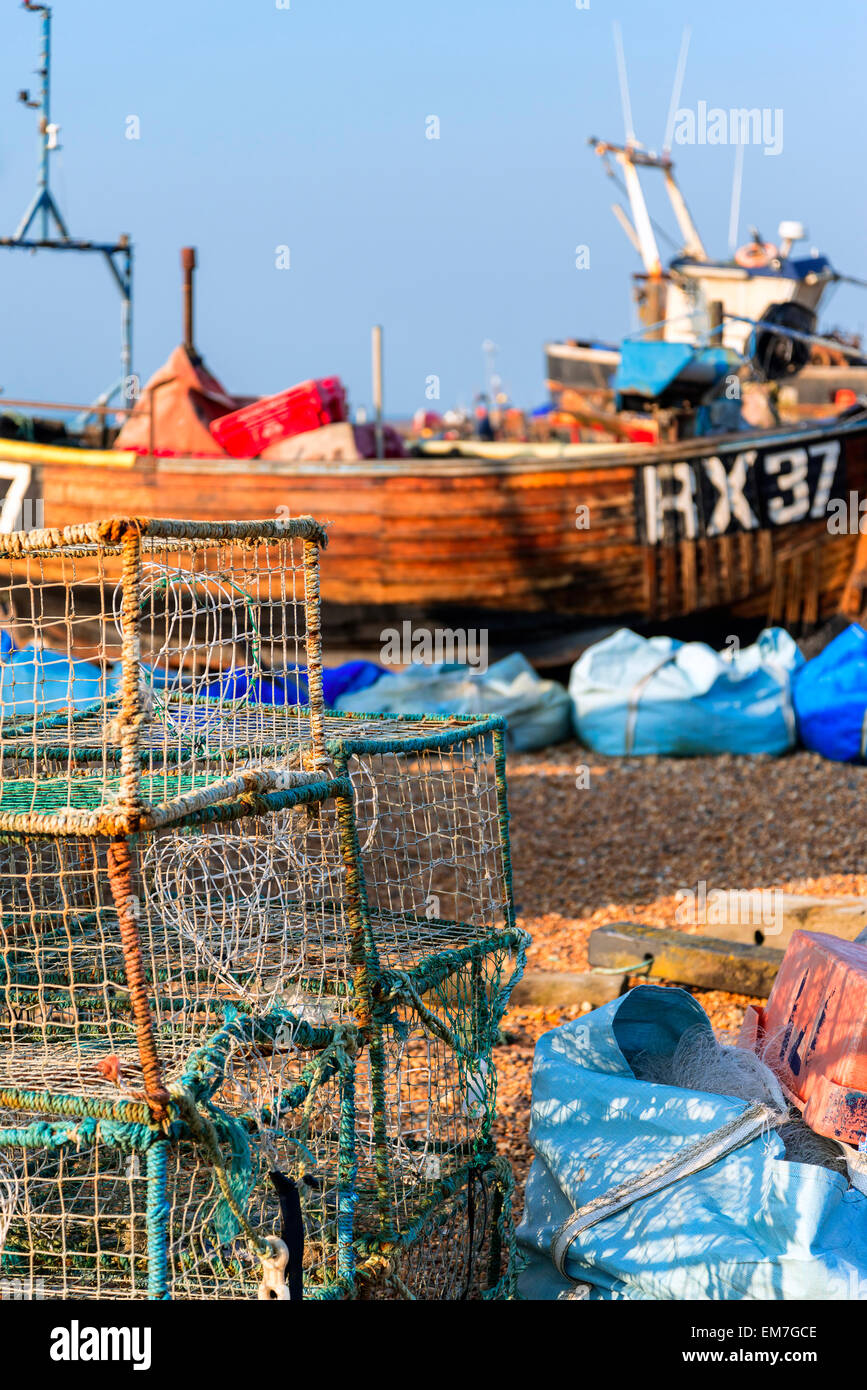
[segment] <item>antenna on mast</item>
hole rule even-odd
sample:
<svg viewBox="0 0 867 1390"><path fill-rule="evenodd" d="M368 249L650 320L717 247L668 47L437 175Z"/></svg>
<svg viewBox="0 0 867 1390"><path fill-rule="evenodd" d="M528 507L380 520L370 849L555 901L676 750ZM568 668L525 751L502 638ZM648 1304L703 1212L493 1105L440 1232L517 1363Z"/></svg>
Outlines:
<svg viewBox="0 0 867 1390"><path fill-rule="evenodd" d="M23 8L32 13L41 13L42 46L38 74L42 79L39 100L31 99L29 90L19 91L18 98L24 105L39 112L40 162L37 191L26 211L15 234L16 240L25 237L37 216L41 214L41 239L47 242L52 218L61 237L67 241L69 234L49 186L49 154L58 147L57 138L59 127L51 122L50 106L51 20L51 7L32 0L22 0Z"/></svg>
<svg viewBox="0 0 867 1390"><path fill-rule="evenodd" d="M729 250L732 257L737 249L744 162L744 141L739 140L736 147L730 212L729 229Z"/></svg>
<svg viewBox="0 0 867 1390"><path fill-rule="evenodd" d="M673 85L661 159L667 193L683 239L683 247L686 254L703 261L707 261L707 254L684 197L674 177L671 155L675 123L682 93L692 29L687 25L683 32Z"/></svg>
<svg viewBox="0 0 867 1390"><path fill-rule="evenodd" d="M674 126L682 92L691 35L691 30L687 25L683 32L680 51L673 84L671 100L665 132L663 150L663 158L669 158L673 140Z"/></svg>
<svg viewBox="0 0 867 1390"><path fill-rule="evenodd" d="M21 0L24 10L41 15L42 43L38 74L41 80L39 100L32 99L28 90L19 91L18 98L24 105L39 112L40 162L36 192L14 234L0 239L0 248L35 250L63 250L98 253L103 256L121 295L121 379L100 399L106 403L120 390L128 401L135 397L135 381L132 375L132 246L128 236L122 235L113 243L96 242L71 237L50 189L49 182L50 153L59 148L57 141L59 127L50 120L51 38L51 7L40 0ZM38 215L41 232L40 237L29 234ZM57 238L51 238L52 222L58 234Z"/></svg>
<svg viewBox="0 0 867 1390"><path fill-rule="evenodd" d="M613 28L622 108L624 120L625 139L627 147L635 146L637 142L634 129L621 27L618 21L614 21Z"/></svg>

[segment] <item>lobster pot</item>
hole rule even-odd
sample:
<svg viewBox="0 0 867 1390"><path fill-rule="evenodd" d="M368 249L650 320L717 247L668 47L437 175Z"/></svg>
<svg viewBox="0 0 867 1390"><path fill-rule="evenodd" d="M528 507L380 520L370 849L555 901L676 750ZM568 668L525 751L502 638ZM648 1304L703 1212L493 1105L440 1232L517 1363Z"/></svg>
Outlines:
<svg viewBox="0 0 867 1390"><path fill-rule="evenodd" d="M356 1124L361 1202L356 1223L360 1232L396 1235L411 1230L424 1213L441 1201L455 1181L492 1148L491 1132L496 1103L495 1047L502 1015L523 961L523 943L519 935L504 933L493 948L471 950L460 963L436 957L426 973L384 975L379 995L382 1005L367 1045L360 1050L356 1068Z"/></svg>
<svg viewBox="0 0 867 1390"><path fill-rule="evenodd" d="M349 1292L353 1263L350 1182L352 1168L351 1075L332 1046L333 1035L315 1033L285 1015L255 1022L238 1017L209 1043L207 1058L192 1056L182 1105L167 1140L149 1124L145 1106L122 1102L108 1120L104 1101L82 1099L75 1119L20 1108L0 1111L0 1280L5 1296L23 1298L258 1298L269 1240L286 1236L284 1201L294 1192L301 1232L291 1251L307 1299Z"/></svg>
<svg viewBox="0 0 867 1390"><path fill-rule="evenodd" d="M352 782L360 848L373 935L383 967L407 968L441 952L460 949L514 925L505 774L504 724L495 717L481 719L329 716L326 722L327 745L338 773L347 775Z"/></svg>
<svg viewBox="0 0 867 1390"><path fill-rule="evenodd" d="M352 1289L355 1260L353 1245L355 1191L352 1180L354 1165L352 1075L327 1049L308 1055L292 1041L294 1022L283 1020L277 1030L276 1051L262 1053L261 1046L239 1051L230 1062L215 1103L229 1116L235 1116L223 1152L232 1158L227 1170L246 1224L243 1228L227 1201L208 1153L193 1143L177 1146L170 1155L166 1191L166 1291L173 1299L257 1298L263 1278L262 1239L284 1239L289 1255L283 1282L296 1273L299 1292L306 1299L343 1296ZM295 1209L296 1239L287 1230L287 1211Z"/></svg>
<svg viewBox="0 0 867 1390"><path fill-rule="evenodd" d="M230 793L245 773L255 781L255 770L277 751L283 762L289 746L310 762L321 743L322 689L319 625L319 552L325 533L315 521L220 523L139 520L96 522L55 531L20 532L0 539L0 829L126 833L149 807L173 818L177 801L228 782Z"/></svg>
<svg viewBox="0 0 867 1390"><path fill-rule="evenodd" d="M0 537L0 1275L23 1297L200 1299L261 1297L350 1298L380 1287L383 1297L480 1297L511 1286L506 1178L493 1159L494 1051L500 1020L523 964L526 936L515 927L511 887L502 720L334 716L323 709L318 597L321 526L309 520L220 524L127 520Z"/></svg>
<svg viewBox="0 0 867 1390"><path fill-rule="evenodd" d="M352 817L348 786L303 775L285 791L206 804L176 823L142 831L119 849L101 835L21 835L0 844L0 864L4 865L0 919L0 1086L112 1100L176 1080L191 1050L222 1024L227 1006L262 1015L303 997L309 1017L335 1019L352 1015L352 955L362 951L363 923L359 914L349 923L347 883L360 874L350 851L341 859L339 816L331 799L340 796L344 821ZM317 1001L329 990L334 1001L326 1008ZM147 1040L151 1072L141 1050Z"/></svg>
<svg viewBox="0 0 867 1390"><path fill-rule="evenodd" d="M512 1205L513 1184L508 1165L496 1162L472 1168L453 1192L443 1198L401 1239L392 1243L360 1239L357 1268L358 1297L364 1300L470 1301L511 1299L516 1293L516 1251Z"/></svg>

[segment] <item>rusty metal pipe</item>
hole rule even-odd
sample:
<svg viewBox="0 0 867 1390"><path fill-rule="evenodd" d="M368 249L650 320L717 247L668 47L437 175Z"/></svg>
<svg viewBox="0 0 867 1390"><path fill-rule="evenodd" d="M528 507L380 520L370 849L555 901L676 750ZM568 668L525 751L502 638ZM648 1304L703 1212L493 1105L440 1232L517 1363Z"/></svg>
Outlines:
<svg viewBox="0 0 867 1390"><path fill-rule="evenodd" d="M0 393L0 413L5 405L17 408L40 409L68 412L84 413L107 416L117 414L131 414L135 408L112 405L75 404L60 402L14 398L8 398Z"/></svg>
<svg viewBox="0 0 867 1390"><path fill-rule="evenodd" d="M183 338L184 346L191 357L196 357L193 329L194 316L193 273L196 267L196 247L181 247L181 265L183 273Z"/></svg>

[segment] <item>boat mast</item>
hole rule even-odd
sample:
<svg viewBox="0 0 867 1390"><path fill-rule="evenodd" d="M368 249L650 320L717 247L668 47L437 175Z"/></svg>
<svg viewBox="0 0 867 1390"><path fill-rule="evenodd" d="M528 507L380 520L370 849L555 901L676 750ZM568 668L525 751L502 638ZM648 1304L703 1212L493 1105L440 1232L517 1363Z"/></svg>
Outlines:
<svg viewBox="0 0 867 1390"><path fill-rule="evenodd" d="M59 127L51 122L50 107L51 45L51 7L33 0L21 0L24 9L42 16L40 66L38 70L41 81L39 100L31 100L29 90L19 91L19 100L29 108L39 112L40 157L36 192L13 236L0 238L0 247L35 251L39 249L97 253L103 256L121 295L121 379L100 399L106 403L120 390L127 401L136 396L132 368L132 274L133 248L128 236L122 234L115 243L99 242L72 238L50 188L50 155L59 148L57 139ZM28 234L38 216L41 230L39 238ZM50 235L52 222L58 235L53 239Z"/></svg>
<svg viewBox="0 0 867 1390"><path fill-rule="evenodd" d="M634 234L647 275L658 277L662 274L661 258L637 169L638 166L660 167L656 156L648 154L632 145L620 146L591 137L590 143L599 156L613 155L622 170L631 209L634 227Z"/></svg>
<svg viewBox="0 0 867 1390"><path fill-rule="evenodd" d="M660 166L664 169L665 184L669 199L683 239L683 249L686 254L696 260L707 261L707 253L690 213L684 197L674 177L672 160L668 156L664 156Z"/></svg>
<svg viewBox="0 0 867 1390"><path fill-rule="evenodd" d="M647 276L658 280L663 274L659 252L638 172L638 168L654 168L663 171L667 193L683 240L683 251L693 259L707 261L707 254L684 197L674 177L671 149L674 126L685 74L690 34L689 28L684 30L672 92L662 157L645 150L635 136L622 36L619 24L614 23L614 37L625 130L625 143L621 146L591 138L590 143L601 157L613 155L622 170L633 218L631 225L622 208L615 204L612 210L642 259Z"/></svg>
<svg viewBox="0 0 867 1390"><path fill-rule="evenodd" d="M630 145L621 146L592 137L590 143L600 157L612 155L621 167L633 217L634 227L625 230L637 246L648 275L661 275L662 271L660 257L638 172L639 167L663 170L667 192L683 239L683 251L696 260L707 261L707 253L673 173L673 163L668 155L659 156ZM623 226L623 218L614 211Z"/></svg>
<svg viewBox="0 0 867 1390"><path fill-rule="evenodd" d="M661 165L664 171L666 189L683 241L683 251L696 260L707 261L707 254L682 193L674 177L671 150L675 125L684 81L691 34L690 28L686 27L683 32L681 45L674 79L663 147Z"/></svg>

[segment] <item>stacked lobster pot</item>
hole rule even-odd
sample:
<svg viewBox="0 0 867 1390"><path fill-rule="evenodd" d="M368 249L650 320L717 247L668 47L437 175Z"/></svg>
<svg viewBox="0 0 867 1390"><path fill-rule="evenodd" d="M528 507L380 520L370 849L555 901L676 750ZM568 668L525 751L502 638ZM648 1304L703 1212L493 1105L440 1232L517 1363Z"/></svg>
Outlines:
<svg viewBox="0 0 867 1390"><path fill-rule="evenodd" d="M330 714L323 706L319 606L320 525L309 519L218 524L131 519L0 537L0 617L6 653L0 679L0 1289L24 1298L446 1298L511 1296L515 1279L510 1171L493 1153L494 1041L525 952L511 900L502 722L495 719L418 719Z"/></svg>

